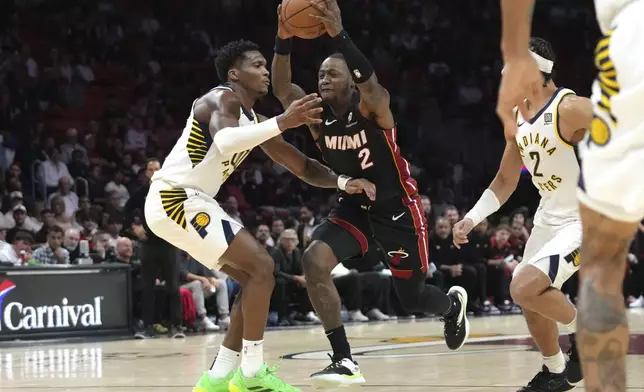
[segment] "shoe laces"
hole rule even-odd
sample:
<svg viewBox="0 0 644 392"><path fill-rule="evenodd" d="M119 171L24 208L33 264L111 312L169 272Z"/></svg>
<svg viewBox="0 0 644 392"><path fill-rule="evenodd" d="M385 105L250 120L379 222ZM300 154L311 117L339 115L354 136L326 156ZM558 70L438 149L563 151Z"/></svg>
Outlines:
<svg viewBox="0 0 644 392"><path fill-rule="evenodd" d="M534 386L539 385L542 381L546 377L550 374L550 372L544 364L541 371L534 376L532 380L528 383L528 386Z"/></svg>
<svg viewBox="0 0 644 392"><path fill-rule="evenodd" d="M342 364L342 360L345 358L336 359L330 354L327 353L327 355L330 359L332 363L325 368L325 370L337 369L345 366L343 365Z"/></svg>

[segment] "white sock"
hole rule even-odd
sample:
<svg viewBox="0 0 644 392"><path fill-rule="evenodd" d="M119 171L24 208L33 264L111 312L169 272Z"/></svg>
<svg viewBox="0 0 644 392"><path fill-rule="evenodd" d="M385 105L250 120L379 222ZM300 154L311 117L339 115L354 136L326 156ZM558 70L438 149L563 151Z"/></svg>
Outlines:
<svg viewBox="0 0 644 392"><path fill-rule="evenodd" d="M242 375L247 378L251 378L254 377L264 363L263 356L263 340L257 341L249 341L244 339L243 344L241 364Z"/></svg>
<svg viewBox="0 0 644 392"><path fill-rule="evenodd" d="M568 324L565 325L568 330L572 333L576 333L576 327L577 315L577 311L575 311L575 316L572 321Z"/></svg>
<svg viewBox="0 0 644 392"><path fill-rule="evenodd" d="M561 350L556 354L549 357L543 357L544 364L546 365L551 373L555 373L559 374L564 372L566 365L565 358Z"/></svg>
<svg viewBox="0 0 644 392"><path fill-rule="evenodd" d="M222 378L226 377L229 373L235 371L239 367L241 359L241 354L237 352L225 347L222 345L219 349L218 353L213 364L208 372L211 378Z"/></svg>

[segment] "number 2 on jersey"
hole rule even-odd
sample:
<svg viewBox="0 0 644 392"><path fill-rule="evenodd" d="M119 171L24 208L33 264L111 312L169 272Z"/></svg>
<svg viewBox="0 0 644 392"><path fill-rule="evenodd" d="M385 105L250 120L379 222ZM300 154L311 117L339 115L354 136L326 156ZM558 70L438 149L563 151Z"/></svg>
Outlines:
<svg viewBox="0 0 644 392"><path fill-rule="evenodd" d="M362 159L361 166L362 170L364 170L372 166L373 166L373 162L369 160L370 155L370 151L368 148L364 148L358 152L358 157Z"/></svg>
<svg viewBox="0 0 644 392"><path fill-rule="evenodd" d="M540 164L540 156L539 152L530 152L529 156L530 156L531 159L535 161L534 168L533 176L538 177L543 177L543 173L539 173L538 169Z"/></svg>

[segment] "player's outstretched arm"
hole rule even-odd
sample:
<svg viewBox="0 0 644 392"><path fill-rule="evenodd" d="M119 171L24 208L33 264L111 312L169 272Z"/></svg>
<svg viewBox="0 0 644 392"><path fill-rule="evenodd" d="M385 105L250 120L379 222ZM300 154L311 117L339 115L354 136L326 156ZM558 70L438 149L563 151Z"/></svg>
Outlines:
<svg viewBox="0 0 644 392"><path fill-rule="evenodd" d="M454 243L458 249L461 244L468 243L467 236L471 230L487 217L497 211L509 198L517 187L523 165L520 151L516 142L509 132L506 132L506 145L498 172L492 182L472 209L467 213L463 219L455 224L453 230Z"/></svg>
<svg viewBox="0 0 644 392"><path fill-rule="evenodd" d="M310 2L311 6L317 9L322 15L311 15L324 23L327 32L332 39L338 50L344 57L353 79L359 88L361 100L360 107L374 117L377 123L386 130L394 127L394 122L390 107L390 96L387 90L379 83L371 63L362 52L358 49L342 26L341 13L337 0L327 0L323 2Z"/></svg>
<svg viewBox="0 0 644 392"><path fill-rule="evenodd" d="M299 86L292 83L290 55L292 50L292 44L293 36L284 25L281 19L280 9L280 5L277 12L278 18L278 30L275 42L274 50L274 54L271 67L271 82L274 94L285 109L294 101L303 97L306 95L303 89Z"/></svg>
<svg viewBox="0 0 644 392"><path fill-rule="evenodd" d="M571 94L564 97L558 107L559 130L565 141L571 144L575 144L581 141L585 135L586 130L590 128L593 117L593 106L591 100L585 97L581 97Z"/></svg>
<svg viewBox="0 0 644 392"><path fill-rule="evenodd" d="M241 108L241 100L235 93L229 90L215 90L208 94L198 101L195 107L195 117L203 122L209 116L209 129L214 143L222 154L231 154L251 149L276 136L280 135L282 131L304 125L319 124L321 120L319 116L323 109L318 107L321 100L316 94L310 94L292 103L282 114L257 124L247 125L240 128L238 120Z"/></svg>

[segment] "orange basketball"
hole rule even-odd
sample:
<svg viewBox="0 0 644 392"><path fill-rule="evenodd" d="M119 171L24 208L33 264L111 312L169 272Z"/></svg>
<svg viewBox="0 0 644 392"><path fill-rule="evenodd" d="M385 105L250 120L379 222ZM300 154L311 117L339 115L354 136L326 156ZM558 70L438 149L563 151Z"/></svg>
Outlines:
<svg viewBox="0 0 644 392"><path fill-rule="evenodd" d="M318 20L309 15L321 15L318 11L310 5L310 0L283 0L281 7L281 18L286 28L294 35L303 39L313 39L318 37L325 33L325 26ZM317 3L326 1L324 0L313 0Z"/></svg>

